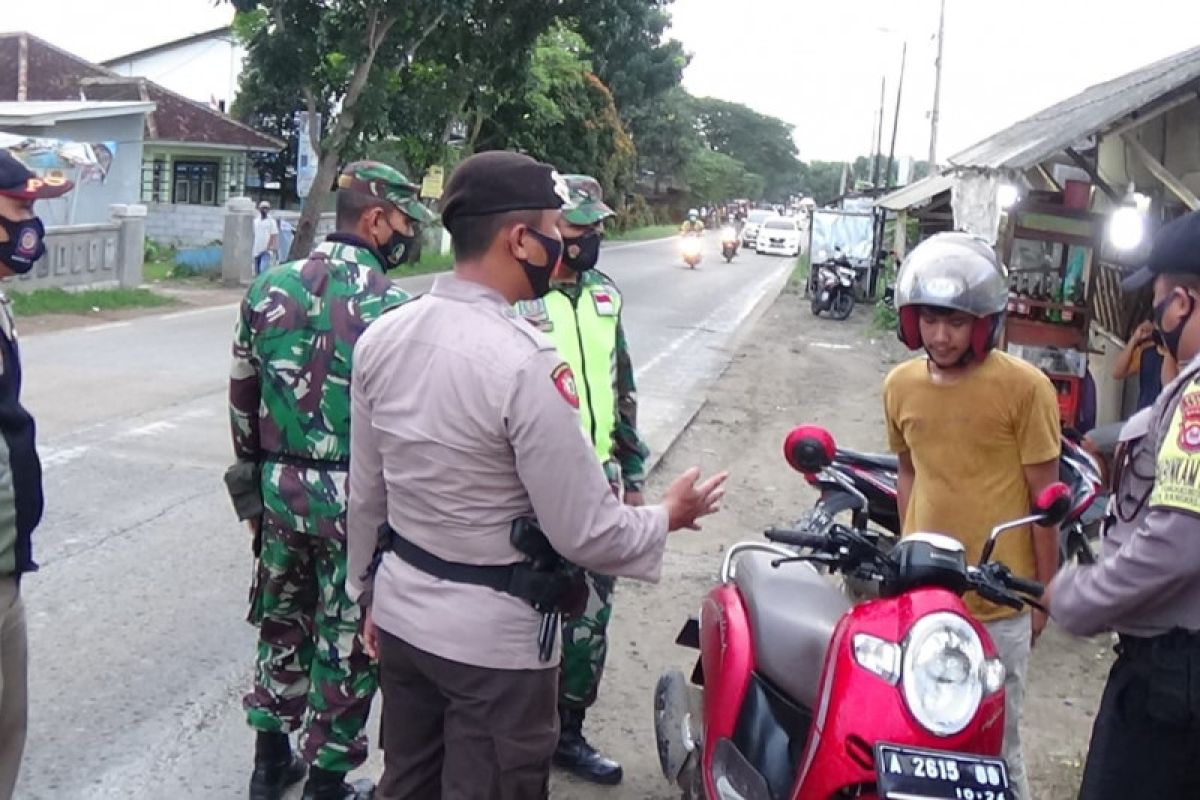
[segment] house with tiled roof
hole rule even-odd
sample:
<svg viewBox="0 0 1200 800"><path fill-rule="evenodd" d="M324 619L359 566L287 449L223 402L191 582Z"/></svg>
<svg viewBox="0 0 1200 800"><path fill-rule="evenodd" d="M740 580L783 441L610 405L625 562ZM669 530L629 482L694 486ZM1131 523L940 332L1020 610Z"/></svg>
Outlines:
<svg viewBox="0 0 1200 800"><path fill-rule="evenodd" d="M286 144L246 126L209 105L186 98L142 77L124 75L69 53L29 33L0 33L0 102L61 101L151 102L154 109L145 115L141 175L140 199L149 209L147 228L149 237L181 244L203 244L222 236L223 208L228 198L244 194L250 154L257 152L276 152Z"/></svg>

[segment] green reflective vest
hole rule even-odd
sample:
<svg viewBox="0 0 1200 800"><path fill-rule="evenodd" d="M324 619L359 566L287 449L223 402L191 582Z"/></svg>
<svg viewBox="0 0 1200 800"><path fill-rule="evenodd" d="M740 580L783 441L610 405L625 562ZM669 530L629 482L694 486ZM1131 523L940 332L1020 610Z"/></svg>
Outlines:
<svg viewBox="0 0 1200 800"><path fill-rule="evenodd" d="M519 312L553 339L560 354L573 370L580 399L579 411L584 431L590 438L601 463L612 460L617 417L615 369L616 365L616 336L621 304L620 294L599 276L590 274L581 277L577 297L567 293L577 287L554 288L542 300L519 303Z"/></svg>

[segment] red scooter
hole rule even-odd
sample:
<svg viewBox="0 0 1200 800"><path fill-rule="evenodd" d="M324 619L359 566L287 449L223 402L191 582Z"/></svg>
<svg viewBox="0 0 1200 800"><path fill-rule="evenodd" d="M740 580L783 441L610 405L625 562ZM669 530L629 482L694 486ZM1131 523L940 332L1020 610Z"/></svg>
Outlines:
<svg viewBox="0 0 1200 800"><path fill-rule="evenodd" d="M1033 515L995 527L978 566L968 565L960 542L934 533L910 535L885 554L864 531L830 520L826 529L768 529L765 542L738 542L726 552L719 585L706 596L698 619L688 620L676 642L701 650L690 685L678 669L663 674L655 690L655 719L658 750L664 775L681 789L685 800L827 800L835 797L904 800L1012 800L1001 748L1004 723L1004 668L985 629L970 616L960 596L969 591L1019 610L1043 593L1040 584L1013 576L1003 564L989 561L996 540L1003 532L1033 524L1054 524L1070 510L1068 487L1056 483L1038 498ZM789 464L807 476L831 474L865 511L868 499L848 480L828 471L837 450L828 431L802 426L789 433L784 447ZM814 565L878 584L880 598L854 606Z"/></svg>

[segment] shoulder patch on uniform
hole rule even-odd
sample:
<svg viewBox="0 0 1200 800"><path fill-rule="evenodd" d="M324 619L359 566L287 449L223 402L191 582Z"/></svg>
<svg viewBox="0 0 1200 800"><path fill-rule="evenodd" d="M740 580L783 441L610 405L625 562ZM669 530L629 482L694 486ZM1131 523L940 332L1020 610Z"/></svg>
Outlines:
<svg viewBox="0 0 1200 800"><path fill-rule="evenodd" d="M1200 388L1194 387L1182 396L1177 408L1178 424L1177 441L1178 447L1188 454L1200 452Z"/></svg>
<svg viewBox="0 0 1200 800"><path fill-rule="evenodd" d="M1173 410L1167 431L1161 440L1156 462L1155 479L1149 502L1150 507L1179 509L1200 515L1200 385L1194 384L1186 389Z"/></svg>
<svg viewBox="0 0 1200 800"><path fill-rule="evenodd" d="M553 369L550 377L560 395L574 408L578 409L580 404L573 372L567 362L562 362Z"/></svg>

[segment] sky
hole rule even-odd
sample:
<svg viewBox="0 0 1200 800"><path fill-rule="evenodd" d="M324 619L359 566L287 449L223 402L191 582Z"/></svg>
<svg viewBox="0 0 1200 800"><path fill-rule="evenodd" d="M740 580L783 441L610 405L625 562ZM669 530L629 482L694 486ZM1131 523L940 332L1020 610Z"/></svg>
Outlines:
<svg viewBox="0 0 1200 800"><path fill-rule="evenodd" d="M690 92L740 102L793 124L801 159L841 160L868 153L879 105L881 77L887 77L884 152L890 142L902 46L909 44L897 139L897 155L928 156L939 0L674 0L672 36L681 40L692 57L683 81ZM1200 3L1187 0L1033 0L947 0L938 155L941 160L1008 125L1085 88L1200 43ZM26 30L87 58L100 60L223 25L233 15L229 5L208 0L96 0L0 0L0 30Z"/></svg>

